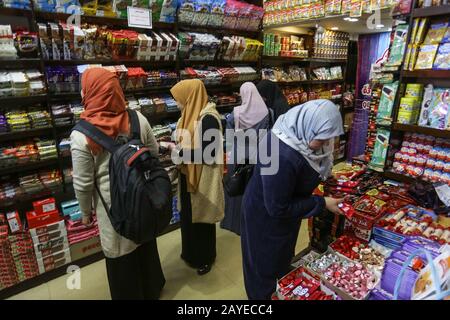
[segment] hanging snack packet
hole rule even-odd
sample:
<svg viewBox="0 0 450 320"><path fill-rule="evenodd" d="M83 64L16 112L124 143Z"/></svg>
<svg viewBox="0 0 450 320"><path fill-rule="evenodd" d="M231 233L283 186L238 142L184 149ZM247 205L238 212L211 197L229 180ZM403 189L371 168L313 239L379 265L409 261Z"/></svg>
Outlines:
<svg viewBox="0 0 450 320"><path fill-rule="evenodd" d="M421 19L419 18L415 18L413 22L413 27L411 33L411 41L410 45L415 43L416 36L419 28L419 26Z"/></svg>
<svg viewBox="0 0 450 320"><path fill-rule="evenodd" d="M450 112L449 106L450 102L450 89L438 88L434 90L433 97L431 104L429 119L430 126L437 129L448 129L448 123L449 117L448 113Z"/></svg>
<svg viewBox="0 0 450 320"><path fill-rule="evenodd" d="M442 41L444 37L447 30L448 23L446 22L442 22L444 23L440 23L432 24L429 29L426 37L424 41L424 45L438 44Z"/></svg>
<svg viewBox="0 0 450 320"><path fill-rule="evenodd" d="M426 27L428 23L428 19L426 18L422 18L419 23L419 25L414 42L414 44L422 44L423 41L426 33Z"/></svg>
<svg viewBox="0 0 450 320"><path fill-rule="evenodd" d="M171 0L165 0L162 2L159 20L160 22L169 23L174 23L175 21L177 6L177 1Z"/></svg>
<svg viewBox="0 0 450 320"><path fill-rule="evenodd" d="M208 0L197 0L195 3L195 7L194 14L192 22L193 25L203 26L207 26L209 16L211 11L210 1Z"/></svg>
<svg viewBox="0 0 450 320"><path fill-rule="evenodd" d="M424 93L422 103L420 114L418 122L418 125L422 126L426 126L430 124L428 122L431 104L433 97L433 86L434 85L430 84L428 85L427 85L424 91Z"/></svg>
<svg viewBox="0 0 450 320"><path fill-rule="evenodd" d="M390 125L392 121L392 111L396 94L398 87L398 81L391 84L385 84L383 87L379 105L378 110L376 121L377 124L381 124Z"/></svg>
<svg viewBox="0 0 450 320"><path fill-rule="evenodd" d="M408 31L408 25L404 24L397 26L396 31L395 29L394 39L392 44L391 51L387 65L390 66L400 66L403 60L404 52L405 54L406 42L406 38Z"/></svg>
<svg viewBox="0 0 450 320"><path fill-rule="evenodd" d="M184 24L191 24L193 20L195 7L194 0L181 0L180 5L180 7L178 13L178 22Z"/></svg>
<svg viewBox="0 0 450 320"><path fill-rule="evenodd" d="M449 70L450 68L450 43L444 43L439 46L439 47L437 55L433 65L433 69L442 70Z"/></svg>
<svg viewBox="0 0 450 320"><path fill-rule="evenodd" d="M414 70L416 70L431 69L433 66L433 62L436 56L437 51L439 45L424 45L420 47L420 51L418 55Z"/></svg>
<svg viewBox="0 0 450 320"><path fill-rule="evenodd" d="M226 1L224 0L216 0L212 2L211 7L211 14L208 21L208 26L217 27L218 27L222 26L223 22L224 12Z"/></svg>

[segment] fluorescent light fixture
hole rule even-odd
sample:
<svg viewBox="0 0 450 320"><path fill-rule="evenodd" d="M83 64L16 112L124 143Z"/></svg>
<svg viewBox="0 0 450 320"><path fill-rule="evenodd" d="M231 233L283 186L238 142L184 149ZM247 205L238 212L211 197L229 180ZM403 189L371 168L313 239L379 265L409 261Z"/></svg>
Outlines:
<svg viewBox="0 0 450 320"><path fill-rule="evenodd" d="M340 29L337 27L333 27L332 26L331 30L335 31Z"/></svg>
<svg viewBox="0 0 450 320"><path fill-rule="evenodd" d="M389 32L393 32L391 31L394 29L390 28L388 30Z"/></svg>
<svg viewBox="0 0 450 320"><path fill-rule="evenodd" d="M374 27L377 29L380 29L386 27L382 24L378 24Z"/></svg>
<svg viewBox="0 0 450 320"><path fill-rule="evenodd" d="M349 18L348 22L349 21L352 22L356 22L360 20L356 18Z"/></svg>
<svg viewBox="0 0 450 320"><path fill-rule="evenodd" d="M351 18L350 17L346 17L344 18L343 19L343 20L348 21L350 21Z"/></svg>

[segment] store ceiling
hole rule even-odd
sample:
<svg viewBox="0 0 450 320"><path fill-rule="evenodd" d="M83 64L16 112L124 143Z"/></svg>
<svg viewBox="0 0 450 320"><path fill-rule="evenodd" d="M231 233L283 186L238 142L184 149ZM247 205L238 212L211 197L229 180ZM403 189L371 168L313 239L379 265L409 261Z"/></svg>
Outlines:
<svg viewBox="0 0 450 320"><path fill-rule="evenodd" d="M283 32L289 32L302 34L307 33L307 28L314 28L318 26L322 26L326 29L332 29L333 27L337 27L339 31L342 31L357 35L358 34L365 34L385 32L389 31L393 24L393 20L390 15L390 10L381 10L379 16L379 21L376 20L376 14L365 14L356 21L352 22L343 19L349 17L346 15L337 16L305 21L306 22L297 22L286 24L281 27L266 27L265 30L275 30ZM381 25L376 28L377 24Z"/></svg>

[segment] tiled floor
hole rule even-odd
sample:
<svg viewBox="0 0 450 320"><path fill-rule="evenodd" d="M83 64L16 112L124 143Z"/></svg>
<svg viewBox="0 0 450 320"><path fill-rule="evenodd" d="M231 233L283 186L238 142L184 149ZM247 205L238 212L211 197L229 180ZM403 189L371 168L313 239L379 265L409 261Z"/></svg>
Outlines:
<svg viewBox="0 0 450 320"><path fill-rule="evenodd" d="M240 242L240 238L232 233L217 227L217 260L211 272L203 276L198 276L195 270L186 266L179 257L181 247L179 230L173 232L158 238L158 247L166 280L166 284L161 299L246 299L243 281ZM110 295L107 280L104 259L81 269L81 288L77 290L68 290L66 284L68 276L61 277L12 297L11 299L110 299ZM303 222L297 245L297 253L308 245L307 224Z"/></svg>

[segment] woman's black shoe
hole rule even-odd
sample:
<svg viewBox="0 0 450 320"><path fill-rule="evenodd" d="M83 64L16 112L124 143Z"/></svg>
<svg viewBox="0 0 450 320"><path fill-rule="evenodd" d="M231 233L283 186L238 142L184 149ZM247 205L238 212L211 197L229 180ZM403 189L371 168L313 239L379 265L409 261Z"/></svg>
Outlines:
<svg viewBox="0 0 450 320"><path fill-rule="evenodd" d="M203 266L198 269L197 270L198 275L204 275L210 272L212 267L212 265L205 265Z"/></svg>

